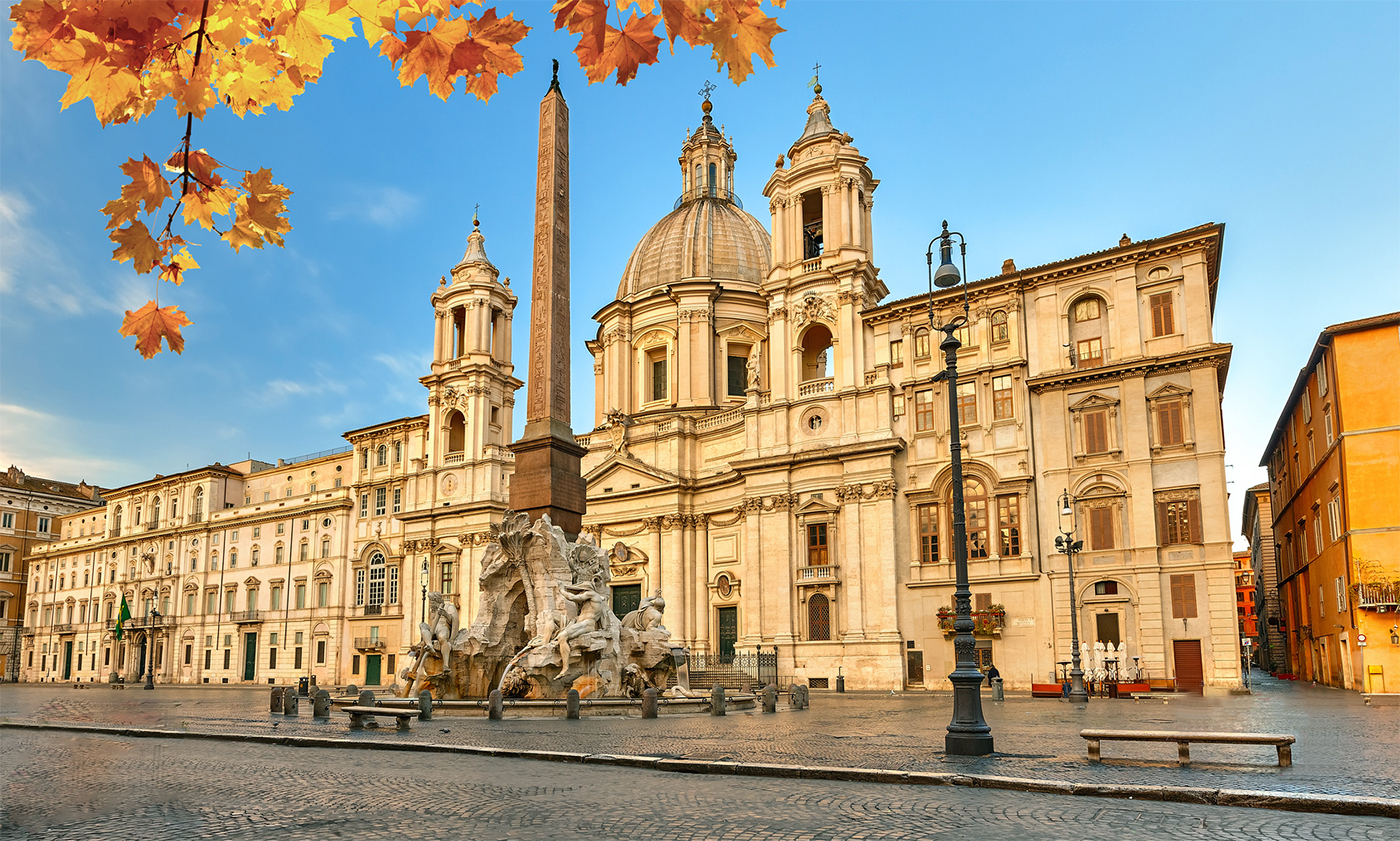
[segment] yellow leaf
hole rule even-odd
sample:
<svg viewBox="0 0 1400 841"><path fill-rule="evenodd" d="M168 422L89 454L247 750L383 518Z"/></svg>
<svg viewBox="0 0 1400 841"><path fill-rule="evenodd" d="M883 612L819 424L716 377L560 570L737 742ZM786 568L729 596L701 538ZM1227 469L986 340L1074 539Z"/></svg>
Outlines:
<svg viewBox="0 0 1400 841"><path fill-rule="evenodd" d="M634 14L628 21L624 29L607 28L603 51L592 63L583 63L584 55L579 56L590 83L604 81L615 69L617 85L625 85L635 77L640 64L656 64L661 39L654 31L661 18L654 14L637 18Z"/></svg>
<svg viewBox="0 0 1400 841"><path fill-rule="evenodd" d="M774 37L785 30L772 18L763 13L758 0L712 0L710 7L716 18L704 27L702 38L713 46L712 56L716 61L719 70L728 65L730 78L737 84L742 83L753 71L751 56L756 54L770 67L775 67L770 43Z"/></svg>
<svg viewBox="0 0 1400 841"><path fill-rule="evenodd" d="M187 248L181 248L177 256L171 259L170 264L162 266L160 278L178 285L182 284L184 271L200 268L189 253Z"/></svg>
<svg viewBox="0 0 1400 841"><path fill-rule="evenodd" d="M113 231L108 237L119 246L113 253L113 259L120 264L129 259L134 261L134 268L138 273L143 274L150 272L161 255L161 249L143 223L139 221L132 221L126 227Z"/></svg>
<svg viewBox="0 0 1400 841"><path fill-rule="evenodd" d="M135 349L148 360L161 351L161 342L163 338L170 350L176 353L182 353L184 341L180 328L192 324L185 314L174 306L159 308L155 301L150 301L137 311L127 311L119 331L120 336L136 337Z"/></svg>
<svg viewBox="0 0 1400 841"><path fill-rule="evenodd" d="M128 159L127 163L121 165L121 171L131 179L122 189L123 198L145 203L145 212L149 214L173 194L169 184L165 179L160 166L143 154L143 160Z"/></svg>

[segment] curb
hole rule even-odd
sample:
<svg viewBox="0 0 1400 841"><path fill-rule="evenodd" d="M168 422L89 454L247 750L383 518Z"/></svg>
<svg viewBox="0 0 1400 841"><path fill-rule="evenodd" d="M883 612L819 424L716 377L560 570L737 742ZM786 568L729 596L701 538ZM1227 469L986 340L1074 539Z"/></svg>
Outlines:
<svg viewBox="0 0 1400 841"><path fill-rule="evenodd" d="M911 785L943 785L1052 794L1267 809L1298 812L1400 819L1400 799L1271 791L1147 785L1094 784L973 774L838 767L806 766L502 748L482 746L400 742L376 742L323 737L175 731L121 726L0 721L0 729L40 730L112 735L136 738L157 738L239 742L303 748L356 749L443 753L641 768L667 772Z"/></svg>

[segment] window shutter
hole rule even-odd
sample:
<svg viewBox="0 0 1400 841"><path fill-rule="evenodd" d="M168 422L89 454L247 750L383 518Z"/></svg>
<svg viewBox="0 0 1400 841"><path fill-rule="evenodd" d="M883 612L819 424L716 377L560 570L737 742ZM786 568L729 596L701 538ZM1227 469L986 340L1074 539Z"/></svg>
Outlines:
<svg viewBox="0 0 1400 841"><path fill-rule="evenodd" d="M1200 507L1199 500L1188 500L1189 542L1194 543L1202 543L1202 539L1200 519Z"/></svg>
<svg viewBox="0 0 1400 841"><path fill-rule="evenodd" d="M1085 413L1085 452L1091 454L1107 452L1106 412L1100 411Z"/></svg>
<svg viewBox="0 0 1400 841"><path fill-rule="evenodd" d="M1093 550L1105 550L1114 548L1112 516L1113 508L1090 508L1091 541Z"/></svg>
<svg viewBox="0 0 1400 841"><path fill-rule="evenodd" d="M1157 522L1157 533L1159 545L1166 545L1168 533L1167 528L1167 511L1168 503L1160 500L1156 502Z"/></svg>
<svg viewBox="0 0 1400 841"><path fill-rule="evenodd" d="M975 611L981 612L985 612L990 609L991 601L991 594L987 593L974 593Z"/></svg>

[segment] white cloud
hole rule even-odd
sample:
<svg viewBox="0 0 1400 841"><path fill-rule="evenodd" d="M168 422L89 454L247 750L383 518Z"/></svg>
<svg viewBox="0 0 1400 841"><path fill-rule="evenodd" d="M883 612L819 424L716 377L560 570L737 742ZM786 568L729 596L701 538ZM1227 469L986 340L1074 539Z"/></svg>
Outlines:
<svg viewBox="0 0 1400 841"><path fill-rule="evenodd" d="M85 480L94 485L112 486L127 481L133 470L132 463L87 455L82 452L84 436L74 434L68 420L17 404L0 404L0 424L6 431L0 442L0 470L14 463L28 474L70 482Z"/></svg>
<svg viewBox="0 0 1400 841"><path fill-rule="evenodd" d="M374 356L375 361L379 362L389 368L391 372L400 377L412 378L413 381L429 372L431 364L431 355L426 353L403 353L396 355L381 353Z"/></svg>
<svg viewBox="0 0 1400 841"><path fill-rule="evenodd" d="M329 218L333 220L349 218L386 228L395 228L414 217L421 203L419 198L392 186L374 188L360 187L351 188L347 201L329 212Z"/></svg>

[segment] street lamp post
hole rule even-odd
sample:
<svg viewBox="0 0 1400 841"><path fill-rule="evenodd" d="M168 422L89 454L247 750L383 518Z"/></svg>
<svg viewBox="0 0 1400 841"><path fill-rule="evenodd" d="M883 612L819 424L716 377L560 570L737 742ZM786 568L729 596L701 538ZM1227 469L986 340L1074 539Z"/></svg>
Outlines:
<svg viewBox="0 0 1400 841"><path fill-rule="evenodd" d="M970 304L965 279L966 240L959 232L949 232L945 219L940 237L930 242L927 257L929 272L929 327L934 327L933 287L950 288L962 284L964 314L939 328L945 335L939 346L945 353L945 370L935 377L935 381L947 381L950 416L950 447L953 488L953 538L956 572L954 637L955 669L949 676L954 688L953 715L945 737L945 751L951 755L981 756L993 753L993 737L981 711L980 688L984 678L976 663L969 579L958 403L957 351L962 345L955 332L969 321ZM951 260L952 236L958 237L963 267L962 274ZM941 261L936 273L933 264L933 242L939 242Z"/></svg>
<svg viewBox="0 0 1400 841"><path fill-rule="evenodd" d="M150 624L147 635L146 680L144 688L148 690L154 689L155 654L156 650L155 643L156 629L161 615L158 610L153 607L147 617Z"/></svg>
<svg viewBox="0 0 1400 841"><path fill-rule="evenodd" d="M1058 550L1066 555L1068 561L1072 643L1072 667L1070 671L1070 688L1068 700L1073 703L1086 703L1088 698L1081 666L1074 578L1074 556L1083 550L1083 540L1074 540L1074 523L1072 502L1066 489L1062 494L1061 507L1061 534L1055 538L1055 545Z"/></svg>
<svg viewBox="0 0 1400 841"><path fill-rule="evenodd" d="M426 594L429 577L428 558L426 556L422 558L420 573L420 581L422 594L421 598L420 613L420 618L422 622L427 622L426 609Z"/></svg>

